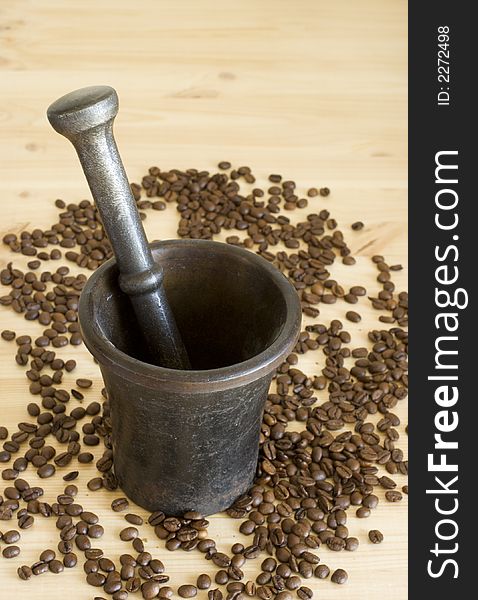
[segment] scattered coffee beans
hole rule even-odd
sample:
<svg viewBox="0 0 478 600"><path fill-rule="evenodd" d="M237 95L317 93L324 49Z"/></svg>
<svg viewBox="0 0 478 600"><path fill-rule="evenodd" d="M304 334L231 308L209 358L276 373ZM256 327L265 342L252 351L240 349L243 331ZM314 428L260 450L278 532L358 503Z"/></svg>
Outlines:
<svg viewBox="0 0 478 600"><path fill-rule="evenodd" d="M399 502L403 497L393 477L408 474L408 463L398 446L400 421L393 409L407 396L408 322L408 293L396 291L391 277L402 265L388 265L382 255L372 257L381 290L369 300L384 325L368 333L369 347L352 348L352 336L341 321L317 322L321 304L358 304L368 291L361 284L347 288L332 278L332 265L338 257L346 266L356 264L344 237L328 210L318 206L331 190L312 187L300 194L297 184L273 173L269 177L270 185L242 193L240 183L255 184L250 166L235 168L225 160L219 164L220 174L192 169L163 171L153 166L140 184L131 185L139 209L163 210L173 202L179 214L178 233L179 237L210 239L222 231L237 230L226 242L255 251L282 271L298 292L304 314L313 321L302 331L292 354L280 366L264 410L257 472L253 487L230 507L226 514L241 521L239 529L250 542L233 544L230 555L217 550L215 541L208 537L208 520L194 510L175 518L158 511L150 515L147 522L168 550L200 551L217 568L213 580L227 588L227 600L256 596L262 600L292 600L294 591L300 600L309 600L313 595L310 588L302 585L302 579L330 577L330 569L320 562L316 553L322 545L335 552L358 550L359 540L348 533L347 512L353 509L360 518L368 518L379 503L373 488L383 488L387 502ZM0 425L0 440L4 440L0 461L6 463L1 477L7 482L0 505L0 519L6 521L16 516L20 530L34 525L34 515L55 518L59 539L57 550L45 549L36 563L17 568L20 580L47 572L56 573L78 565L74 547L85 554L84 571L89 584L118 600L140 591L144 598L173 598L164 564L147 551L137 528L143 525L143 517L129 512L123 517L129 525L121 531L120 538L131 545L133 554L123 554L117 564L91 543L104 535L98 516L74 502L79 489L70 483L51 505L42 498L44 491L20 478L31 463L42 480L52 477L72 463L82 465L95 461L99 475L87 481L88 490L117 490L111 435L110 405L103 389L101 401L83 405L93 380L77 376L74 387L62 383L64 376L76 369L76 361L60 358L55 351L82 343L78 320L78 300L87 278L84 274L72 275L67 265L41 273L42 262L63 257L78 267L94 270L113 255L96 209L88 200L69 205L58 199L59 219L50 229L4 235L3 241L11 250L31 257L26 273L10 264L0 271L0 283L11 291L0 298L0 304L43 326L42 334L34 338L5 329L0 336L16 350L15 362L24 367L29 389L35 400L27 405L28 422L22 422L12 434ZM208 590L208 600L224 600L221 589L211 589L211 576L202 573L194 584L180 585L177 595L191 599L199 590ZM320 352L321 371L309 377L298 368L300 354ZM20 534L13 529L0 536L5 558L18 557ZM244 581L244 563L266 555L256 581ZM130 503L122 496L111 502L113 512L127 511ZM310 214L291 221L288 212L305 208L314 205ZM344 584L348 577L343 569L334 570L331 581ZM356 324L362 320L358 311L346 311L346 319ZM377 544L384 539L380 531L370 530L368 539ZM78 469L61 475L67 483L79 478ZM300 431L288 429L289 422L301 423ZM62 451L47 444L51 435ZM365 227L360 220L351 226L356 231ZM375 425L367 417L377 414ZM328 395L319 401L317 392Z"/></svg>

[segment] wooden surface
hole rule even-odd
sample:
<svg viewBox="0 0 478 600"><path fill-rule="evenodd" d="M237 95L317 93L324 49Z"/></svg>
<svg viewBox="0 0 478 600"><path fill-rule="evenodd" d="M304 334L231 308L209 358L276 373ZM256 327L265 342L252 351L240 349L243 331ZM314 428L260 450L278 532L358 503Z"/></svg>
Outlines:
<svg viewBox="0 0 478 600"><path fill-rule="evenodd" d="M336 262L331 275L343 284L365 284L372 295L379 290L370 255L384 252L389 263L406 262L406 63L406 4L404 0L238 0L229 3L212 0L113 1L2 0L0 7L0 153L1 234L34 226L47 227L55 221L54 198L73 203L89 195L73 149L49 127L44 114L50 101L81 85L112 84L120 94L121 108L115 131L130 179L137 182L149 166L212 169L220 159L250 165L261 183L271 171L296 180L302 190L311 185L331 187L331 197L312 200L308 212L327 207L338 221L359 261L352 269ZM332 568L345 567L351 576L345 587L313 579L306 582L323 599L405 600L407 589L407 500L394 506L383 501L368 521L349 517L349 530L362 544L356 553L320 551L321 560ZM16 567L36 561L40 550L58 544L54 521L37 518L33 528L22 533L21 556L10 561L0 557L0 598L52 600L68 597L73 600L94 598L96 590L86 585L81 567L57 576L47 574L25 583L16 577ZM23 369L15 365L13 345L0 340L1 420L13 432L18 421L25 420L25 405L30 401ZM92 465L81 472L79 501L99 514L107 532L100 544L114 559L129 547L116 537L125 522L108 508L115 494L86 492L86 482L96 470ZM168 553L145 526L146 547L165 562L173 586L193 581L200 572L211 572L211 565L198 553ZM163 213L149 212L146 227L150 239L174 237L177 219L173 206ZM78 359L77 373L96 380L87 399L98 399L101 385L98 369L83 348L68 348L62 355ZM222 516L212 517L211 533L224 551L243 537L237 533L238 523ZM370 328L381 326L365 298L357 305L364 318L359 325L346 324L358 346ZM0 306L0 327L38 335L41 327ZM323 354L311 351L299 365L312 375L322 368ZM321 321L343 317L348 306L341 302L322 308ZM0 248L0 266L11 260L24 269L26 258ZM60 476L44 482L49 500L53 501L63 484ZM371 528L381 529L386 539L380 547L374 546L366 539ZM406 289L406 270L393 275L399 289ZM350 223L360 219L367 225L361 232L350 232ZM397 408L403 425L407 423L405 402ZM29 470L25 475L33 486L37 476ZM254 576L254 565L248 564L246 576ZM10 528L8 523L0 523L0 531Z"/></svg>

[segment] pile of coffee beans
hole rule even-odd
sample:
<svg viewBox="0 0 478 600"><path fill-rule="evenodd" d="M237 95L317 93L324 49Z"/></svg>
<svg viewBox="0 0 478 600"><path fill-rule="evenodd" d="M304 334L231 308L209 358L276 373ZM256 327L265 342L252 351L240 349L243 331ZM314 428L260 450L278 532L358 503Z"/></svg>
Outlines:
<svg viewBox="0 0 478 600"><path fill-rule="evenodd" d="M186 582L176 590L181 598L194 598L200 590L208 590L208 600L242 600L247 596L267 600L310 600L314 592L302 582L313 577L344 585L349 576L343 568L332 571L320 561L323 546L334 552L356 552L361 541L348 533L347 514L353 510L358 518L368 518L380 502L374 488L383 488L387 502L400 502L409 487L398 490L393 474L407 474L408 463L398 445L400 420L393 410L408 394L408 294L396 291L391 277L402 265L388 265L383 256L373 256L381 291L369 300L385 327L368 332L369 346L354 347L343 321L317 322L321 304L345 303L355 305L368 291L359 283L347 289L330 275L336 260L352 267L356 262L336 221L324 207L293 224L288 214L329 197L329 188L311 188L301 195L295 182L271 173L267 190L256 186L256 178L247 165L232 169L229 162L221 161L218 172L151 168L140 184L130 185L143 219L147 209L163 211L172 203L179 214L178 236L203 240L234 229L225 242L255 251L283 272L297 290L304 314L309 319L291 355L280 365L265 407L261 431L259 457L254 485L226 511L229 516L240 521L239 531L250 539L248 545L235 543L228 554L220 552L208 532L208 520L194 510L182 515L150 514L147 524L168 550L200 551L215 567L214 585L210 575L200 574L195 583ZM0 303L31 321L38 321L44 330L38 337L5 329L0 336L15 347L15 361L24 368L32 400L26 407L28 418L12 433L0 425L2 479L8 483L0 497L0 522L16 520L17 526L0 534L0 546L6 560L21 553L19 530L32 527L36 518L54 518L59 535L57 549L45 549L34 564L18 567L18 577L24 581L48 571L57 574L76 566L81 552L87 583L118 600L140 591L144 599L170 599L174 595L163 562L146 551L139 527L145 525L141 516L129 512L129 501L121 496L111 500L111 510L124 514L125 525L119 534L120 543L131 544L132 551L121 555L118 563L105 555L97 542L105 532L97 515L74 500L79 490L73 482L84 465L96 460L97 475L87 483L88 490L117 490L112 445L109 401L103 388L101 401L84 402L92 381L80 375L73 386L62 385L64 375L76 370L76 361L56 354L82 342L78 322L78 300L88 276L71 274L66 264L43 271L43 267L61 259L92 271L113 255L97 210L88 200L68 205L57 199L58 221L45 231L40 229L5 235L3 241L12 251L29 257L27 273L9 263L0 273L0 283L11 291L0 297ZM33 467L42 480L62 474L66 489L53 500L44 498L49 489L31 485L19 476ZM323 353L320 371L309 375L298 369L299 356L311 351ZM255 580L246 580L243 568L247 561L256 561L262 569ZM373 528L368 533L369 543L380 544L385 536ZM345 320L359 324L362 315L355 310L345 310ZM359 220L350 227L354 233L365 226ZM62 451L47 443L52 436ZM327 401L319 401L318 392L327 393Z"/></svg>

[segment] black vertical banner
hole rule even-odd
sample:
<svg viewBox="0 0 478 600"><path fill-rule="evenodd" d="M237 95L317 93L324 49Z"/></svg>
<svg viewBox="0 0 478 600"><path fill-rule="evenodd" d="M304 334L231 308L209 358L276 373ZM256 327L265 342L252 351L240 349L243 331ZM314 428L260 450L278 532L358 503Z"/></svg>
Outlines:
<svg viewBox="0 0 478 600"><path fill-rule="evenodd" d="M478 597L473 585L478 569L472 541L478 534L475 518L477 489L476 466L478 395L475 383L478 379L478 323L476 307L478 264L477 192L472 183L478 172L478 157L474 142L478 138L477 111L471 109L476 87L476 23L469 3L438 0L434 2L409 2L409 204L410 258L410 427L409 595L410 599Z"/></svg>

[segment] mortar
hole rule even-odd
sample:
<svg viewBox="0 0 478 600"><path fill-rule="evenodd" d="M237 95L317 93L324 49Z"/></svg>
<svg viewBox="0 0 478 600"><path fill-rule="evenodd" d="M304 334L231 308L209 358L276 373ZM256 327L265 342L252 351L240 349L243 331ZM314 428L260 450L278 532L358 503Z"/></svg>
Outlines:
<svg viewBox="0 0 478 600"><path fill-rule="evenodd" d="M224 510L251 486L256 468L263 410L274 371L293 349L300 331L301 309L298 294L283 274L263 258L244 249L217 242L198 240L171 240L150 245L154 260L164 271L164 286L192 367L190 371L166 368L150 364L147 347L141 334L129 298L118 286L118 270L114 259L108 261L90 277L81 295L79 309L80 324L86 346L99 363L110 401L115 472L120 486L130 499L150 511L161 510L170 515L180 515L191 509L206 515Z"/></svg>

